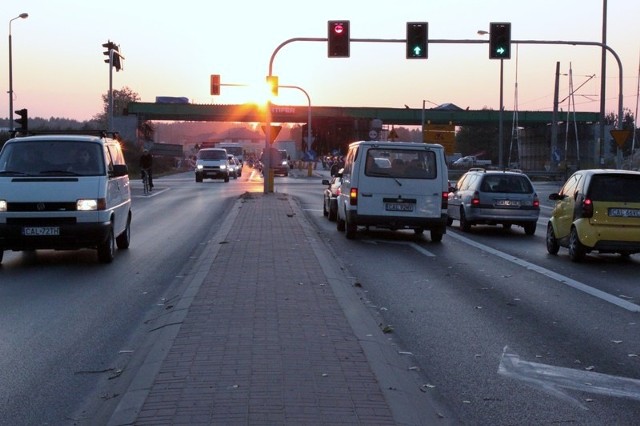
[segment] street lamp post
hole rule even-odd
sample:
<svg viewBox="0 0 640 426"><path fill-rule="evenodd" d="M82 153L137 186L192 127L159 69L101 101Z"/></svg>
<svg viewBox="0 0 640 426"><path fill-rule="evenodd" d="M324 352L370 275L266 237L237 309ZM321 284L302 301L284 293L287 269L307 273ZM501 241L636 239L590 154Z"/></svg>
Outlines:
<svg viewBox="0 0 640 426"><path fill-rule="evenodd" d="M11 24L13 20L20 19L25 19L29 16L28 13L21 13L18 17L12 18L9 22L9 33L8 37L9 47L9 92L8 90L9 97L9 121L10 131L14 131L13 118L13 99L12 64L12 45Z"/></svg>

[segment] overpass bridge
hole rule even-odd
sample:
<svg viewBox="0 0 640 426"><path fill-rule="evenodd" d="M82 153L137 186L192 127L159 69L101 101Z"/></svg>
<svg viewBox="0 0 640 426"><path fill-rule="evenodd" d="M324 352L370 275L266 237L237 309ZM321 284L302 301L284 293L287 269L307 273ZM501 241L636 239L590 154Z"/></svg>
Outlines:
<svg viewBox="0 0 640 426"><path fill-rule="evenodd" d="M380 119L386 125L420 126L422 123L464 125L499 123L499 112L492 110L465 110L432 108L428 109L365 107L311 106L312 125L314 120L324 121L334 119L339 120L352 119L356 120L369 119ZM143 120L235 122L264 122L264 109L256 104L222 105L214 104L188 104L131 102L128 106L127 115L134 115ZM309 106L294 106L272 105L272 123L306 123L308 119ZM518 122L520 126L527 127L546 125L552 121L552 111L518 111ZM576 123L596 123L599 119L598 112L575 112ZM514 111L505 110L503 116L505 123L510 121ZM572 112L572 122L575 117Z"/></svg>

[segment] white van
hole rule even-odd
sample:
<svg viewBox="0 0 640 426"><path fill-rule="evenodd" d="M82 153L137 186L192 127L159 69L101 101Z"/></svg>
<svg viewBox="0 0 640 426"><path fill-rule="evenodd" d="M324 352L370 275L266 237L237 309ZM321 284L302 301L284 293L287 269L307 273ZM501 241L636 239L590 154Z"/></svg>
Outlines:
<svg viewBox="0 0 640 426"><path fill-rule="evenodd" d="M127 168L119 142L101 133L95 136L63 134L17 137L7 141L0 152L0 263L5 250L26 251L42 249L73 250L83 248L97 248L98 261L109 264L114 258L116 244L119 249L127 249L130 243L131 205L131 195Z"/></svg>
<svg viewBox="0 0 640 426"><path fill-rule="evenodd" d="M337 229L346 233L346 238L354 239L358 226L385 228L393 230L404 229L413 229L416 234L420 234L429 229L432 242L440 242L446 231L448 194L448 173L443 146L436 144L401 142L360 141L350 144L345 163L340 194L338 198Z"/></svg>

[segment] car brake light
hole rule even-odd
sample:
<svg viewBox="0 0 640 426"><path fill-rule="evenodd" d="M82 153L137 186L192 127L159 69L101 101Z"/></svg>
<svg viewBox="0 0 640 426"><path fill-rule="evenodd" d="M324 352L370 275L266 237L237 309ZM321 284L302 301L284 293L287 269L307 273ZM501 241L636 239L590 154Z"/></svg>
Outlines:
<svg viewBox="0 0 640 426"><path fill-rule="evenodd" d="M442 192L442 196L441 209L447 209L448 207L448 192Z"/></svg>
<svg viewBox="0 0 640 426"><path fill-rule="evenodd" d="M481 205L480 204L480 200L478 191L475 191L471 200L471 205L472 207Z"/></svg>
<svg viewBox="0 0 640 426"><path fill-rule="evenodd" d="M537 209L540 205L538 196L536 195L538 194L534 194L533 207Z"/></svg>
<svg viewBox="0 0 640 426"><path fill-rule="evenodd" d="M357 188L351 188L349 196L350 198L350 205L354 205L353 206L357 205L357 200L358 192Z"/></svg>
<svg viewBox="0 0 640 426"><path fill-rule="evenodd" d="M593 205L592 201L588 198L587 198L583 201L582 206L582 217L587 218L591 218L593 215Z"/></svg>

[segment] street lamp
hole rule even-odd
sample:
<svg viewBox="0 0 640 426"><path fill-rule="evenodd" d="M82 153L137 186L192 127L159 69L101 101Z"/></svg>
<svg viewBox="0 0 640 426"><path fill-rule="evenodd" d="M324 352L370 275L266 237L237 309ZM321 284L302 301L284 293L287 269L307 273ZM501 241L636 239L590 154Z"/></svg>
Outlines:
<svg viewBox="0 0 640 426"><path fill-rule="evenodd" d="M13 20L20 19L25 19L29 17L28 13L22 13L9 21L9 39L8 37L9 45L9 92L8 90L9 98L9 121L10 129L12 132L14 128L13 121L13 94L12 71L12 47L11 24Z"/></svg>

